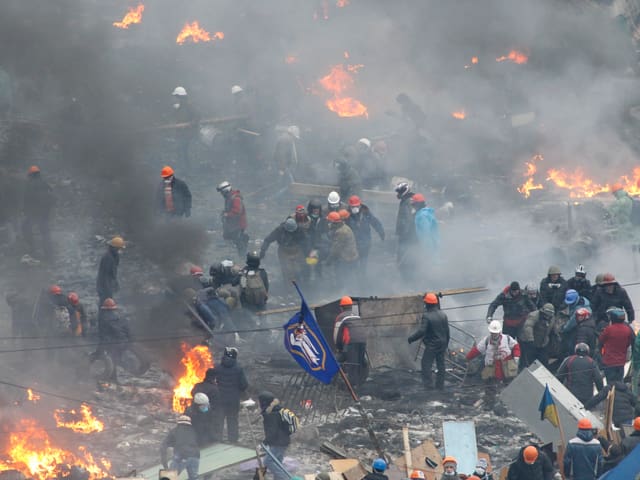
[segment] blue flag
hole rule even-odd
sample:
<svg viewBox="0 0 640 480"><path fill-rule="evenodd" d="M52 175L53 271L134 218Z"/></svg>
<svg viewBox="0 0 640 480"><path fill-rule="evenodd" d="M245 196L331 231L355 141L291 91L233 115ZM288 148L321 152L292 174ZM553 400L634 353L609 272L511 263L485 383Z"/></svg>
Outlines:
<svg viewBox="0 0 640 480"><path fill-rule="evenodd" d="M301 297L301 309L284 326L284 346L298 364L308 373L325 384L329 384L339 369L339 365L325 339L314 317L297 285L293 284Z"/></svg>

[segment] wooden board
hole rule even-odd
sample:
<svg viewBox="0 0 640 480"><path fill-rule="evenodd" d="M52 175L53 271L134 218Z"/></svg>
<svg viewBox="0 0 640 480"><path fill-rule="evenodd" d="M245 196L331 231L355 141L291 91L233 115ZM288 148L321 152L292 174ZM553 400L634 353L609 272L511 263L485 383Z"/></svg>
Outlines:
<svg viewBox="0 0 640 480"><path fill-rule="evenodd" d="M346 480L360 480L368 473L361 464L359 460L355 459L338 459L336 460L330 460L330 464L334 472L341 473Z"/></svg>
<svg viewBox="0 0 640 480"><path fill-rule="evenodd" d="M237 446L219 443L201 450L199 473L201 475L209 473L253 459L256 455L255 450ZM138 472L138 477L142 477L146 480L158 480L158 471L164 468L159 464ZM179 480L187 479L187 474L185 469L179 476Z"/></svg>
<svg viewBox="0 0 640 480"><path fill-rule="evenodd" d="M439 480L443 472L442 463L442 458L438 450L432 442L427 440L417 447L411 450L411 461L413 469L418 469L424 471L426 480ZM406 469L406 463L403 456L394 459L393 463L401 470ZM425 462L425 457L428 457L437 463L437 467L434 469L428 467Z"/></svg>

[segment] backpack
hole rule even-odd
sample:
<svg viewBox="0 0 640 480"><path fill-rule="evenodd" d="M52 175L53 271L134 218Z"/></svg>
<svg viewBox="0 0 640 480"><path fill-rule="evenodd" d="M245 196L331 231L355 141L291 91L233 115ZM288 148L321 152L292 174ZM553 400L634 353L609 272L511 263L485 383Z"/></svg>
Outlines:
<svg viewBox="0 0 640 480"><path fill-rule="evenodd" d="M296 414L290 410L286 408L281 408L279 412L283 429L290 435L296 432L299 426L299 420Z"/></svg>
<svg viewBox="0 0 640 480"><path fill-rule="evenodd" d="M243 298L246 303L257 306L262 306L266 303L268 296L266 288L261 276L259 270L249 270L244 273L240 279L240 284Z"/></svg>
<svg viewBox="0 0 640 480"><path fill-rule="evenodd" d="M55 328L68 331L71 327L71 321L69 312L66 306L55 306L54 314L54 318Z"/></svg>
<svg viewBox="0 0 640 480"><path fill-rule="evenodd" d="M630 221L632 225L640 226L640 198L636 197L630 197L632 200L632 207L631 212Z"/></svg>

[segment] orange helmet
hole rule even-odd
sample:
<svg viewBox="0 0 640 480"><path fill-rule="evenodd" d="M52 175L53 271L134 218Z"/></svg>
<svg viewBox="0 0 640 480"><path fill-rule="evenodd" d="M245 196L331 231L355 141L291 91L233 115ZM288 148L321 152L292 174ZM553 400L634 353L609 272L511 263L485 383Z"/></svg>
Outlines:
<svg viewBox="0 0 640 480"><path fill-rule="evenodd" d="M161 176L162 178L166 178L170 177L174 175L174 171L171 166L166 166L162 168L161 172Z"/></svg>
<svg viewBox="0 0 640 480"><path fill-rule="evenodd" d="M537 459L539 455L539 451L538 450L535 446L531 445L525 448L523 452L523 458L526 464L534 464Z"/></svg>
<svg viewBox="0 0 640 480"><path fill-rule="evenodd" d="M432 305L437 304L438 304L438 299L435 293L430 292L426 294L425 295L423 299L424 303Z"/></svg>
<svg viewBox="0 0 640 480"><path fill-rule="evenodd" d="M412 479L425 479L425 476L423 471L419 470L413 470L409 478Z"/></svg>
<svg viewBox="0 0 640 480"><path fill-rule="evenodd" d="M340 216L341 220L345 221L346 220L350 217L350 213L346 210L344 209L342 209L338 211L338 213Z"/></svg>
<svg viewBox="0 0 640 480"><path fill-rule="evenodd" d="M611 193L614 193L620 190L623 190L623 185L619 183L616 183L612 185L610 189Z"/></svg>
<svg viewBox="0 0 640 480"><path fill-rule="evenodd" d="M587 418L581 418L578 422L578 429L580 429L589 430L593 428L591 421Z"/></svg>
<svg viewBox="0 0 640 480"><path fill-rule="evenodd" d="M75 292L70 292L67 297L69 302L73 305L78 305L79 301L79 297L77 293Z"/></svg>
<svg viewBox="0 0 640 480"><path fill-rule="evenodd" d="M348 200L349 206L354 207L356 207L361 206L361 202L360 198L356 195L352 195Z"/></svg>
<svg viewBox="0 0 640 480"><path fill-rule="evenodd" d="M456 458L452 456L445 456L442 462L443 466L452 463L457 466L457 462L458 463Z"/></svg>
<svg viewBox="0 0 640 480"><path fill-rule="evenodd" d="M411 197L411 203L425 203L426 201L426 200L423 194L417 193Z"/></svg>
<svg viewBox="0 0 640 480"><path fill-rule="evenodd" d="M62 292L62 290L60 286L56 285L51 285L49 288L49 293L51 293L53 295L60 295Z"/></svg>
<svg viewBox="0 0 640 480"><path fill-rule="evenodd" d="M193 276L202 276L204 273L202 268L194 265L195 266L191 266L190 270L190 274Z"/></svg>
<svg viewBox="0 0 640 480"><path fill-rule="evenodd" d="M636 417L633 422L633 424L634 430L639 431L640 431L640 417Z"/></svg>
<svg viewBox="0 0 640 480"><path fill-rule="evenodd" d="M329 213L326 218L329 223L337 223L341 222L341 218L339 213L334 211L333 211Z"/></svg>
<svg viewBox="0 0 640 480"><path fill-rule="evenodd" d="M40 169L38 166L34 165L33 165L29 167L28 171L28 175L37 174L35 173L40 173Z"/></svg>
<svg viewBox="0 0 640 480"><path fill-rule="evenodd" d="M351 297L347 296L343 296L340 300L340 306L351 306L353 305L353 301Z"/></svg>
<svg viewBox="0 0 640 480"><path fill-rule="evenodd" d="M101 307L101 309L108 310L114 310L118 308L116 303L112 298L108 298L106 299L105 299Z"/></svg>

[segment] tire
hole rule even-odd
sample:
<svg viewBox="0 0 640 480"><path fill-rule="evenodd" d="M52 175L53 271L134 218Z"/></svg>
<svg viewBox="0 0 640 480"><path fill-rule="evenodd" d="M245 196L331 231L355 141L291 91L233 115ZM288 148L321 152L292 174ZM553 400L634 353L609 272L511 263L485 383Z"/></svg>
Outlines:
<svg viewBox="0 0 640 480"><path fill-rule="evenodd" d="M121 355L120 361L120 365L128 372L135 376L142 376L148 371L150 367L150 363L144 356L137 352L131 349L126 349Z"/></svg>
<svg viewBox="0 0 640 480"><path fill-rule="evenodd" d="M89 375L99 381L109 381L113 376L115 365L111 357L106 352L95 352L90 355L89 364Z"/></svg>

